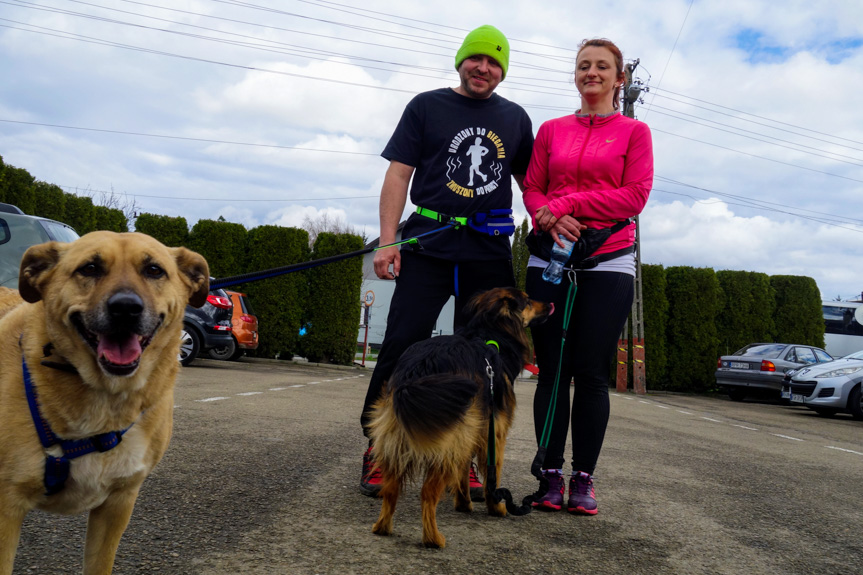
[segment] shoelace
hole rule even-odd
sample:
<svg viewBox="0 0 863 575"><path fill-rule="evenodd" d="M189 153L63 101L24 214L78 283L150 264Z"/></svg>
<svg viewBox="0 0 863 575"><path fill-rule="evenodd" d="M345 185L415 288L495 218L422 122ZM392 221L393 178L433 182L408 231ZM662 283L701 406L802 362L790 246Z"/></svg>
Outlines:
<svg viewBox="0 0 863 575"><path fill-rule="evenodd" d="M593 481L593 477L583 472L580 472L573 476L574 481L578 494L583 495L588 495L592 497L594 496Z"/></svg>

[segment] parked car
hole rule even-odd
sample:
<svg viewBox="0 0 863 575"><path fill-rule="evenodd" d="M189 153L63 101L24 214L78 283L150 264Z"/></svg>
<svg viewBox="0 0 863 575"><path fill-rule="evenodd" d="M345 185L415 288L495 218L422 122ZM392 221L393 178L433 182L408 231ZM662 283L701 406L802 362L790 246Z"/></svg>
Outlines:
<svg viewBox="0 0 863 575"><path fill-rule="evenodd" d="M214 359L225 360L237 360L244 354L246 349L255 349L259 346L258 331L258 320L251 306L250 300L246 294L234 291L226 290L227 295L231 298L233 304L232 323L232 343L224 346L214 347L209 350L209 356Z"/></svg>
<svg viewBox="0 0 863 575"><path fill-rule="evenodd" d="M780 394L784 377L786 372L800 367L832 361L834 358L821 348L803 345L779 343L752 343L730 355L720 357L717 363L716 378L717 385L726 390L732 400L741 401L748 395L767 392L774 392Z"/></svg>
<svg viewBox="0 0 863 575"><path fill-rule="evenodd" d="M18 277L22 256L29 247L49 241L71 242L79 238L75 230L66 224L48 219L24 214L19 208L10 204L0 203L0 286L17 289L18 285Z"/></svg>
<svg viewBox="0 0 863 575"><path fill-rule="evenodd" d="M231 318L233 309L233 305L229 296L221 289L214 289L209 292L206 303L200 308L195 308L187 305L185 310L184 323L180 341L179 360L183 366L189 365L201 352L208 351L215 347L222 347L233 343Z"/></svg>
<svg viewBox="0 0 863 575"><path fill-rule="evenodd" d="M863 420L863 395L860 390L863 383L863 351L859 351L828 363L809 366L793 371L784 379L781 395L793 404L801 404L822 415L831 416L840 411L850 413L856 420Z"/></svg>

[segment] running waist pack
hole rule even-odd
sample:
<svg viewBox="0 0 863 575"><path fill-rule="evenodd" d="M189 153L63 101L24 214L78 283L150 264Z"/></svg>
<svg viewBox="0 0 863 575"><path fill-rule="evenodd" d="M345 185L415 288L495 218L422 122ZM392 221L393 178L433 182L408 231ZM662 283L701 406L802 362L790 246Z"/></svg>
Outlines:
<svg viewBox="0 0 863 575"><path fill-rule="evenodd" d="M475 231L493 236L501 235L508 236L513 235L515 230L514 220L511 209L493 209L486 212L476 213L468 218L468 226Z"/></svg>
<svg viewBox="0 0 863 575"><path fill-rule="evenodd" d="M515 226L511 209L493 209L486 212L480 212L467 217L451 216L418 206L416 212L420 215L430 218L442 223L453 223L457 228L465 225L475 231L492 236L509 236L514 234Z"/></svg>
<svg viewBox="0 0 863 575"><path fill-rule="evenodd" d="M634 246L629 246L620 250L592 258L591 257L605 242L611 235L623 229L632 222L628 219L617 223L613 227L598 229L588 228L581 231L580 238L575 243L567 265L575 268L586 269L594 267L601 261L622 255L633 251ZM551 251L555 242L550 233L544 233L540 231L533 230L527 236L525 242L530 253L546 261L551 261Z"/></svg>

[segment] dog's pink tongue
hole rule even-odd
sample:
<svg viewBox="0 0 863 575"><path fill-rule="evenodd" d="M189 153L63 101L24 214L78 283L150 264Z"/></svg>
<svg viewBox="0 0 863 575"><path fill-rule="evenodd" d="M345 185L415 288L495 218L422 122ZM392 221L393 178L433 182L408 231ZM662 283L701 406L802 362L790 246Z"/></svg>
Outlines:
<svg viewBox="0 0 863 575"><path fill-rule="evenodd" d="M108 362L117 365L126 365L131 364L139 358L142 352L140 343L136 335L132 334L128 338L117 340L106 337L102 337L97 346L97 353L100 358L104 356Z"/></svg>

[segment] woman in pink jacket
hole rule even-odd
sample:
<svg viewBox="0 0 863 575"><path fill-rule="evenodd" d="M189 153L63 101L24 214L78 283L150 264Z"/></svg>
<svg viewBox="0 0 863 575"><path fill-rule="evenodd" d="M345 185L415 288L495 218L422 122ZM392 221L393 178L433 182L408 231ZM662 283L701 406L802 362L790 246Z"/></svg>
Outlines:
<svg viewBox="0 0 863 575"><path fill-rule="evenodd" d="M619 96L624 77L622 52L609 40L595 39L582 42L576 60L575 83L581 97L581 107L576 113L545 122L538 131L525 181L524 202L534 224L526 286L531 298L555 303L557 311L546 323L531 330L540 374L534 399L534 417L537 440L541 439L561 356L560 384L543 471L551 486L547 495L533 505L541 509L561 510L565 486L563 463L568 427L572 429L572 465L566 509L571 513L593 515L597 513L593 476L607 426L609 414L608 384L617 341L632 306L635 269L635 223L628 220L643 211L653 180L652 141L648 125L622 115L618 110ZM611 234L590 258L566 271L560 285L542 279L550 243L563 237L586 246L597 230L610 228ZM577 281L577 294L562 355L560 347L567 290L571 281ZM569 392L571 379L575 381L571 410ZM546 251L540 249L544 235Z"/></svg>

